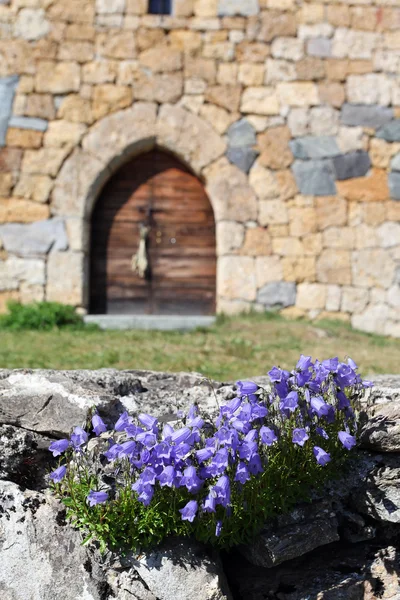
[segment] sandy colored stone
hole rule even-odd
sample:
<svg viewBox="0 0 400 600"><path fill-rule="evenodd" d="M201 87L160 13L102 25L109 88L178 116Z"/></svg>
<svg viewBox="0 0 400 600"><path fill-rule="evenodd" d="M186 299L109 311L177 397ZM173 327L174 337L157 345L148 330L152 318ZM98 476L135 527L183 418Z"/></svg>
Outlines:
<svg viewBox="0 0 400 600"><path fill-rule="evenodd" d="M383 203L376 202L362 205L363 211L363 216L365 223L372 226L376 226L381 224L386 218L387 206Z"/></svg>
<svg viewBox="0 0 400 600"><path fill-rule="evenodd" d="M332 81L345 81L347 76L349 73L349 59L344 59L332 58L324 61L327 78Z"/></svg>
<svg viewBox="0 0 400 600"><path fill-rule="evenodd" d="M222 221L217 224L216 232L217 246L217 254L219 257L236 251L241 248L244 240L245 231L243 225L234 221Z"/></svg>
<svg viewBox="0 0 400 600"><path fill-rule="evenodd" d="M126 12L129 14L139 15L143 15L147 13L148 9L148 0L126 0Z"/></svg>
<svg viewBox="0 0 400 600"><path fill-rule="evenodd" d="M77 94L70 94L62 102L57 113L57 117L73 123L80 123L91 124L93 121L93 115L90 101Z"/></svg>
<svg viewBox="0 0 400 600"><path fill-rule="evenodd" d="M205 43L202 51L202 55L206 58L210 58L219 61L233 61L235 54L235 46L232 42L227 41L223 42L213 42Z"/></svg>
<svg viewBox="0 0 400 600"><path fill-rule="evenodd" d="M21 281L19 289L19 299L22 304L26 304L34 302L41 302L45 300L45 290L44 286L39 284L35 285L32 285L27 282Z"/></svg>
<svg viewBox="0 0 400 600"><path fill-rule="evenodd" d="M366 308L369 298L369 294L368 290L361 288L344 286L342 289L342 296L341 309L343 312L354 313L360 313Z"/></svg>
<svg viewBox="0 0 400 600"><path fill-rule="evenodd" d="M312 24L322 22L324 19L324 5L320 3L303 4L298 12L298 18L300 23L307 24Z"/></svg>
<svg viewBox="0 0 400 600"><path fill-rule="evenodd" d="M219 134L224 134L227 130L229 126L234 122L235 116L230 113L224 109L213 104L203 104L200 109L199 114L202 118L206 119Z"/></svg>
<svg viewBox="0 0 400 600"><path fill-rule="evenodd" d="M326 311L335 312L340 310L341 296L341 287L337 285L327 285L327 290L326 303L325 307Z"/></svg>
<svg viewBox="0 0 400 600"><path fill-rule="evenodd" d="M89 41L93 41L95 38L95 29L92 25L79 23L74 23L67 26L65 30L65 39Z"/></svg>
<svg viewBox="0 0 400 600"><path fill-rule="evenodd" d="M337 135L339 128L339 112L330 106L319 106L317 107L313 107L310 111L310 126L311 134L315 136L322 136L324 135L333 136Z"/></svg>
<svg viewBox="0 0 400 600"><path fill-rule="evenodd" d="M234 63L222 63L218 65L217 82L220 85L236 85L238 77L238 65Z"/></svg>
<svg viewBox="0 0 400 600"><path fill-rule="evenodd" d="M53 2L48 10L48 17L57 21L64 21L72 23L93 23L95 14L95 6L94 2L89 2L86 0L69 0L67 4L62 0L57 0Z"/></svg>
<svg viewBox="0 0 400 600"><path fill-rule="evenodd" d="M256 282L255 259L250 257L242 256L235 256L233 257L227 256L219 258L217 269L217 284L218 296L228 299L240 299L250 301L256 300Z"/></svg>
<svg viewBox="0 0 400 600"><path fill-rule="evenodd" d="M49 94L30 94L27 96L26 103L24 113L25 116L39 118L47 120L52 120L55 116L55 109L53 96Z"/></svg>
<svg viewBox="0 0 400 600"><path fill-rule="evenodd" d="M15 37L22 38L31 41L37 40L47 35L50 30L50 23L46 18L46 14L43 8L34 8L26 7L19 11L14 23L14 33Z"/></svg>
<svg viewBox="0 0 400 600"><path fill-rule="evenodd" d="M14 175L11 173L0 173L0 197L6 197L10 195L14 182Z"/></svg>
<svg viewBox="0 0 400 600"><path fill-rule="evenodd" d="M269 129L258 136L258 145L260 150L259 163L264 166L274 169L282 169L289 166L293 160L293 156L289 146L289 142L291 138L291 134L289 128L286 126Z"/></svg>
<svg viewBox="0 0 400 600"><path fill-rule="evenodd" d="M270 232L271 237L280 238L284 238L289 236L289 225L287 224L272 224L268 226L269 234Z"/></svg>
<svg viewBox="0 0 400 600"><path fill-rule="evenodd" d="M236 58L239 63L243 62L252 64L257 63L264 63L270 52L270 48L267 44L263 43L255 42L251 42L246 40L238 44L236 48Z"/></svg>
<svg viewBox="0 0 400 600"><path fill-rule="evenodd" d="M249 87L244 90L241 103L241 112L248 113L252 113L258 115L275 115L279 114L279 103L278 98L273 87L269 87Z"/></svg>
<svg viewBox="0 0 400 600"><path fill-rule="evenodd" d="M379 104L383 106L388 106L391 102L391 98L393 86L393 82L386 74L380 73L371 73L363 75L349 75L346 87L348 101L353 104Z"/></svg>
<svg viewBox="0 0 400 600"><path fill-rule="evenodd" d="M125 86L119 86L112 84L102 84L104 85L95 86L93 93L92 111L94 120L97 120L108 114L130 106L132 104L133 98L132 88Z"/></svg>
<svg viewBox="0 0 400 600"><path fill-rule="evenodd" d="M288 170L280 170L276 172L276 177L278 184L279 191L279 195L281 200L286 200L292 198L296 194L298 190L297 185L295 179L291 170L287 169Z"/></svg>
<svg viewBox="0 0 400 600"><path fill-rule="evenodd" d="M319 98L321 103L330 105L336 108L340 108L345 100L345 91L344 86L336 82L328 82L326 83L320 83L318 86L318 90Z"/></svg>
<svg viewBox="0 0 400 600"><path fill-rule="evenodd" d="M213 86L209 87L205 95L205 99L209 102L226 109L227 110L233 112L237 112L239 108L241 92L241 86L236 86L221 85L217 86Z"/></svg>
<svg viewBox="0 0 400 600"><path fill-rule="evenodd" d="M400 143L389 143L384 140L376 138L372 138L370 142L369 153L371 161L373 166L378 168L385 169L389 167L391 159L400 151Z"/></svg>
<svg viewBox="0 0 400 600"><path fill-rule="evenodd" d="M323 245L322 244L322 233L312 233L314 234L309 234L302 237L303 251L305 255L318 256L322 250Z"/></svg>
<svg viewBox="0 0 400 600"><path fill-rule="evenodd" d="M316 84L309 82L282 82L277 84L277 92L279 100L283 105L297 107L305 107L319 104L318 90Z"/></svg>
<svg viewBox="0 0 400 600"><path fill-rule="evenodd" d="M0 314L6 314L8 311L8 302L11 300L16 301L20 301L20 295L19 291L15 290L12 290L8 291L0 291Z"/></svg>
<svg viewBox="0 0 400 600"><path fill-rule="evenodd" d="M172 46L182 51L187 52L192 52L198 50L202 45L202 34L197 31L175 30L170 33L169 39Z"/></svg>
<svg viewBox="0 0 400 600"><path fill-rule="evenodd" d="M22 172L30 174L39 174L56 176L64 160L69 152L69 149L42 148L38 150L26 150L22 164Z"/></svg>
<svg viewBox="0 0 400 600"><path fill-rule="evenodd" d="M74 123L62 120L57 120L50 123L48 128L44 136L44 147L65 148L71 149L78 145L86 130L86 125L79 123Z"/></svg>
<svg viewBox="0 0 400 600"><path fill-rule="evenodd" d="M50 211L48 206L27 200L16 198L0 198L0 223L27 223L44 220L49 218Z"/></svg>
<svg viewBox="0 0 400 600"><path fill-rule="evenodd" d="M297 287L296 307L305 310L324 309L326 302L327 287L319 283L310 283L300 283Z"/></svg>
<svg viewBox="0 0 400 600"><path fill-rule="evenodd" d="M48 175L33 175L21 174L21 175L13 191L13 195L21 198L35 200L33 201L44 203L48 200L53 185L53 181Z"/></svg>
<svg viewBox="0 0 400 600"><path fill-rule="evenodd" d="M60 46L58 54L58 60L73 61L79 63L85 63L93 59L94 55L94 46L93 42L89 41L75 40L65 40Z"/></svg>
<svg viewBox="0 0 400 600"><path fill-rule="evenodd" d="M7 146L14 147L32 149L36 149L41 147L43 137L43 133L38 131L15 128L8 128L7 133L6 140Z"/></svg>
<svg viewBox="0 0 400 600"><path fill-rule="evenodd" d="M304 249L302 241L298 238L292 237L276 237L272 239L273 253L282 256L298 256L304 254Z"/></svg>
<svg viewBox="0 0 400 600"><path fill-rule="evenodd" d="M221 159L210 166L204 173L207 183L207 191L209 196L212 200L216 220L224 219L229 220L235 220L239 222L245 222L250 220L255 221L257 217L257 200L255 195L247 180L247 176L243 172L233 165L227 162L226 159Z"/></svg>
<svg viewBox="0 0 400 600"><path fill-rule="evenodd" d="M342 153L345 153L357 150L368 150L368 139L364 132L362 127L339 127L337 138L337 143Z"/></svg>
<svg viewBox="0 0 400 600"><path fill-rule="evenodd" d="M352 273L353 285L365 288L375 287L388 289L392 284L394 279L395 269L395 263L390 257L387 251L383 249L365 249L353 252L352 261Z"/></svg>
<svg viewBox="0 0 400 600"><path fill-rule="evenodd" d="M387 200L390 195L389 191L386 171L382 169L373 168L367 176L337 182L338 193L345 198L349 200L363 202L374 202Z"/></svg>
<svg viewBox="0 0 400 600"><path fill-rule="evenodd" d="M282 281L283 277L283 272L281 259L277 256L258 256L255 263L256 265L256 278L257 288L261 288L268 283Z"/></svg>
<svg viewBox="0 0 400 600"><path fill-rule="evenodd" d="M347 227L330 227L332 228L325 229L323 233L323 246L327 248L352 249L356 247L356 241L355 232L353 228Z"/></svg>
<svg viewBox="0 0 400 600"><path fill-rule="evenodd" d="M263 13L260 18L261 24L257 37L258 41L270 42L277 37L288 36L295 36L297 29L296 17L294 13L270 10Z"/></svg>
<svg viewBox="0 0 400 600"><path fill-rule="evenodd" d="M319 58L313 57L305 57L305 58L297 62L295 67L296 69L297 78L303 81L312 80L310 81L323 79L325 76L325 64L323 60Z"/></svg>
<svg viewBox="0 0 400 600"><path fill-rule="evenodd" d="M328 22L335 27L348 27L350 24L350 7L344 4L338 4L340 5L332 4L328 4L326 7L326 17Z"/></svg>
<svg viewBox="0 0 400 600"><path fill-rule="evenodd" d="M283 277L285 281L288 281L300 283L307 281L308 282L314 282L316 278L316 261L315 257L306 257L300 256L296 257L291 256L282 258Z"/></svg>
<svg viewBox="0 0 400 600"><path fill-rule="evenodd" d="M400 221L400 202L392 200L386 203L385 202L386 212L386 219L392 221Z"/></svg>
<svg viewBox="0 0 400 600"><path fill-rule="evenodd" d="M240 255L251 256L263 256L270 255L272 252L271 238L268 229L263 227L249 227L246 231L243 245L240 250Z"/></svg>
<svg viewBox="0 0 400 600"><path fill-rule="evenodd" d="M355 248L358 249L377 247L380 245L376 234L376 228L370 226L364 223L356 225L358 226L354 228L355 234Z"/></svg>
<svg viewBox="0 0 400 600"><path fill-rule="evenodd" d="M317 232L317 214L314 207L291 207L289 210L289 226L290 236L298 237L312 233Z"/></svg>
<svg viewBox="0 0 400 600"><path fill-rule="evenodd" d="M103 57L111 59L132 59L136 57L136 52L135 37L133 32L128 30L125 31L116 29L105 33L98 33L96 40L96 54Z"/></svg>
<svg viewBox="0 0 400 600"><path fill-rule="evenodd" d="M287 60L268 58L266 64L265 83L268 85L275 84L281 81L292 81L297 79L296 64Z"/></svg>
<svg viewBox="0 0 400 600"><path fill-rule="evenodd" d="M265 69L264 65L260 64L244 63L239 64L238 80L240 84L241 83L246 86L261 86L264 80Z"/></svg>
<svg viewBox="0 0 400 600"><path fill-rule="evenodd" d="M139 61L141 65L152 70L155 73L171 72L180 70L182 67L182 53L176 49L163 45L147 49L139 55Z"/></svg>
<svg viewBox="0 0 400 600"><path fill-rule="evenodd" d="M0 53L2 56L2 62L0 65L0 76L8 76L16 73L33 74L35 73L35 64L33 55L31 45L28 41L17 39L13 40L7 39L0 39Z"/></svg>
<svg viewBox="0 0 400 600"><path fill-rule="evenodd" d="M246 301L242 300L230 300L223 298L217 298L217 314L223 314L229 316L241 315L242 314L247 314L253 311L255 306L253 302Z"/></svg>
<svg viewBox="0 0 400 600"><path fill-rule="evenodd" d="M82 66L82 81L86 83L95 84L111 83L115 80L118 70L118 62L113 60L103 60L105 59L89 62Z"/></svg>
<svg viewBox="0 0 400 600"><path fill-rule="evenodd" d="M344 284L352 284L351 269L351 256L349 251L338 249L324 249L317 260L317 275L318 281L325 283L331 283L343 285Z"/></svg>
<svg viewBox="0 0 400 600"><path fill-rule="evenodd" d="M192 56L191 54L185 54L184 59L184 73L186 78L190 77L194 77L203 79L210 84L214 84L216 80L216 76L217 70L215 60Z"/></svg>
<svg viewBox="0 0 400 600"><path fill-rule="evenodd" d="M257 160L251 170L249 176L249 182L256 193L259 199L276 199L279 195L279 188L275 173L261 165L259 161Z"/></svg>
<svg viewBox="0 0 400 600"><path fill-rule="evenodd" d="M183 91L183 78L181 73L163 73L154 75L145 70L140 70L135 78L133 85L133 93L135 99L149 102L170 103L174 103L178 101L182 95Z"/></svg>
<svg viewBox="0 0 400 600"><path fill-rule="evenodd" d="M316 217L318 228L319 230L323 230L329 227L338 226L342 226L346 223L347 217L347 203L344 199L334 196L330 197L316 197Z"/></svg>
<svg viewBox="0 0 400 600"><path fill-rule="evenodd" d="M59 302L76 306L83 306L85 298L85 291L84 287L85 283L84 261L84 257L82 253L74 252L53 252L49 254L47 266L47 276L46 297L47 301Z"/></svg>
<svg viewBox="0 0 400 600"><path fill-rule="evenodd" d="M23 153L22 149L16 148L9 148L0 148L0 172L10 172L17 171L20 169Z"/></svg>
<svg viewBox="0 0 400 600"><path fill-rule="evenodd" d="M272 200L261 200L259 203L259 223L264 226L274 225L279 224L285 224L289 223L289 217L287 208L286 203L279 199L274 199Z"/></svg>
<svg viewBox="0 0 400 600"><path fill-rule="evenodd" d="M75 62L60 62L56 63L52 61L43 60L38 63L36 74L35 87L38 92L57 94L62 94L79 91L80 81L80 68Z"/></svg>

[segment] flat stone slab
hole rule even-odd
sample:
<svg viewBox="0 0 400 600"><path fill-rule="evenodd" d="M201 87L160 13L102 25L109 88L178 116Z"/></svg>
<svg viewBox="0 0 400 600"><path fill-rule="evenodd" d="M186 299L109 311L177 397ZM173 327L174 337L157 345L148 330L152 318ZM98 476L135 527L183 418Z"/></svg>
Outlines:
<svg viewBox="0 0 400 600"><path fill-rule="evenodd" d="M291 167L298 187L301 193L305 195L329 196L336 195L336 190L335 175L332 160L312 160L306 161L296 160Z"/></svg>
<svg viewBox="0 0 400 600"><path fill-rule="evenodd" d="M335 137L331 136L306 136L304 137L296 138L289 143L291 150L295 158L304 160L311 159L315 159L332 158L341 154Z"/></svg>
<svg viewBox="0 0 400 600"><path fill-rule="evenodd" d="M341 111L341 121L344 125L351 126L359 126L371 128L377 128L382 126L394 119L394 112L392 108L383 107L378 105L366 105L344 104Z"/></svg>
<svg viewBox="0 0 400 600"><path fill-rule="evenodd" d="M236 148L246 146L251 146L255 145L257 141L255 128L244 118L232 124L229 128L227 132L229 147Z"/></svg>
<svg viewBox="0 0 400 600"><path fill-rule="evenodd" d="M7 252L21 256L31 257L47 254L50 250L65 251L68 247L68 239L65 227L64 221L60 219L51 219L27 224L10 223L0 226L0 235L3 245Z"/></svg>
<svg viewBox="0 0 400 600"><path fill-rule="evenodd" d="M19 116L13 116L9 122L9 127L15 128L35 130L36 131L45 132L48 127L48 121L40 118L36 118Z"/></svg>
<svg viewBox="0 0 400 600"><path fill-rule="evenodd" d="M258 152L250 147L233 147L228 149L226 155L229 161L234 164L245 173L249 173L250 170L258 156Z"/></svg>
<svg viewBox="0 0 400 600"><path fill-rule="evenodd" d="M102 329L127 330L160 330L164 331L185 330L192 330L201 327L208 327L214 325L216 321L216 317L210 316L188 316L168 315L164 316L154 315L88 315L84 317L85 323L92 323L96 324Z"/></svg>
<svg viewBox="0 0 400 600"><path fill-rule="evenodd" d="M383 139L388 142L400 142L400 119L396 119L388 123L380 128L376 133L376 138Z"/></svg>
<svg viewBox="0 0 400 600"><path fill-rule="evenodd" d="M6 135L8 127L8 123L12 113L12 109L15 92L19 81L19 77L15 75L7 77L0 78L0 147L5 146Z"/></svg>
<svg viewBox="0 0 400 600"><path fill-rule="evenodd" d="M344 180L354 178L361 177L367 174L371 166L371 161L368 153L364 151L356 151L341 155L333 158L333 164L337 180Z"/></svg>
<svg viewBox="0 0 400 600"><path fill-rule="evenodd" d="M392 199L396 200L400 200L400 172L396 171L392 171L394 172L389 173L389 185L390 195Z"/></svg>

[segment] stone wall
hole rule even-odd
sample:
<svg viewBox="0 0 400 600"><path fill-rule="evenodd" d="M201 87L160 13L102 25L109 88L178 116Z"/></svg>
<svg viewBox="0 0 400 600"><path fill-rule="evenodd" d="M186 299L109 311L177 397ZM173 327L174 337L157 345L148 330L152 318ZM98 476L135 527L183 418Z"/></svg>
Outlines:
<svg viewBox="0 0 400 600"><path fill-rule="evenodd" d="M147 15L147 1L141 0L0 0L0 236L2 244L0 267L0 309L10 297L27 301L47 299L87 307L87 267L90 211L104 183L126 159L157 146L177 154L203 180L216 215L218 272L217 280L218 310L229 313L279 306L288 316L332 317L348 320L357 328L400 337L400 10L397 0L352 0L316 2L289 0L174 0L174 16Z"/></svg>

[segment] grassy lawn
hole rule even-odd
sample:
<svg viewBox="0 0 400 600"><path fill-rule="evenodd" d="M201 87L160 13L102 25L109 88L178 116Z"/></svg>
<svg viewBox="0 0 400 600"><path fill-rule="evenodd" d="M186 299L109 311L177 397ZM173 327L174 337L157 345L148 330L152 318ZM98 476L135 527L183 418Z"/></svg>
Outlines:
<svg viewBox="0 0 400 600"><path fill-rule="evenodd" d="M214 327L185 333L178 332L108 331L80 331L62 330L47 332L26 331L20 332L1 331L0 368L13 368L95 369L109 367L124 369L147 369L165 371L196 371L218 380L229 380L265 374L274 365L292 369L302 353L321 359L338 356L342 359L349 355L359 364L362 375L376 373L398 373L400 363L400 340L353 331L347 324L335 322L288 321L274 314L252 315L233 318L220 318Z"/></svg>

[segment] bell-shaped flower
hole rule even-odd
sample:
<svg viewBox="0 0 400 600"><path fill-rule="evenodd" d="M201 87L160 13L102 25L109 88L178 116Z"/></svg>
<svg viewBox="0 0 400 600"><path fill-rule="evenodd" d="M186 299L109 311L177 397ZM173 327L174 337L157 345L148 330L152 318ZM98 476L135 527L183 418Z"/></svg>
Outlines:
<svg viewBox="0 0 400 600"><path fill-rule="evenodd" d="M179 460L184 460L189 456L192 451L192 449L190 445L186 443L181 443L178 445L173 447L172 450L172 455L175 459L176 460L181 461Z"/></svg>
<svg viewBox="0 0 400 600"><path fill-rule="evenodd" d="M312 367L312 357L301 354L300 358L296 366L296 369L298 369L302 371L307 370L308 370L311 365Z"/></svg>
<svg viewBox="0 0 400 600"><path fill-rule="evenodd" d="M241 461L238 465L236 471L235 477L234 479L242 484L244 484L250 479L250 475L249 470L245 462Z"/></svg>
<svg viewBox="0 0 400 600"><path fill-rule="evenodd" d="M338 437L343 446L348 450L351 450L356 444L356 438L348 433L344 431L340 431L338 434Z"/></svg>
<svg viewBox="0 0 400 600"><path fill-rule="evenodd" d="M134 453L137 447L136 441L130 440L119 445L119 448L118 457L121 458L125 457L130 456Z"/></svg>
<svg viewBox="0 0 400 600"><path fill-rule="evenodd" d="M49 446L49 449L52 453L54 457L56 457L60 455L66 451L70 444L70 441L67 439L62 439L51 443Z"/></svg>
<svg viewBox="0 0 400 600"><path fill-rule="evenodd" d="M171 488L175 486L176 480L176 473L174 467L170 465L164 468L162 472L157 478L161 487L167 486Z"/></svg>
<svg viewBox="0 0 400 600"><path fill-rule="evenodd" d="M241 396L246 396L250 394L254 394L259 388L259 386L253 382L249 381L238 381L237 380L236 385L238 389L238 395Z"/></svg>
<svg viewBox="0 0 400 600"><path fill-rule="evenodd" d="M86 432L79 426L74 429L72 434L71 435L71 442L74 448L77 449L81 447L83 445L88 441L88 436Z"/></svg>
<svg viewBox="0 0 400 600"><path fill-rule="evenodd" d="M90 506L92 507L96 505L106 503L109 497L107 492L98 492L91 490L87 496L87 500Z"/></svg>
<svg viewBox="0 0 400 600"><path fill-rule="evenodd" d="M224 475L218 479L213 489L217 496L217 503L225 507L230 503L230 482L229 478L225 475Z"/></svg>
<svg viewBox="0 0 400 600"><path fill-rule="evenodd" d="M186 520L192 523L194 520L198 509L198 505L197 501L193 500L188 502L184 508L179 510L182 516L182 520Z"/></svg>
<svg viewBox="0 0 400 600"><path fill-rule="evenodd" d="M143 485L149 484L150 485L154 485L156 480L156 471L151 467L146 467L139 477L140 481Z"/></svg>
<svg viewBox="0 0 400 600"><path fill-rule="evenodd" d="M321 448L317 446L313 447L313 452L317 462L319 465L324 466L331 460L331 458L330 454L325 451Z"/></svg>
<svg viewBox="0 0 400 600"><path fill-rule="evenodd" d="M297 428L293 430L292 435L292 439L293 443L298 445L302 447L309 438L309 436L304 428Z"/></svg>
<svg viewBox="0 0 400 600"><path fill-rule="evenodd" d="M314 396L311 398L310 405L314 412L319 418L328 416L329 412L329 405L325 403L325 402L321 396Z"/></svg>
<svg viewBox="0 0 400 600"><path fill-rule="evenodd" d="M316 427L316 433L325 439L329 439L329 436L325 430L326 429L324 429L320 427Z"/></svg>
<svg viewBox="0 0 400 600"><path fill-rule="evenodd" d="M153 433L150 431L145 431L141 433L140 433L136 436L136 440L141 443L145 446L150 449L154 447L156 445L157 441L157 436Z"/></svg>
<svg viewBox="0 0 400 600"><path fill-rule="evenodd" d="M350 402L346 395L343 391L339 390L337 393L338 405L339 410L342 410L349 407L350 406Z"/></svg>
<svg viewBox="0 0 400 600"><path fill-rule="evenodd" d="M110 439L109 442L109 449L103 453L104 455L110 462L117 459L122 448L123 447L119 444L115 443L114 441Z"/></svg>
<svg viewBox="0 0 400 600"><path fill-rule="evenodd" d="M162 433L162 439L167 441L171 441L172 435L174 432L174 430L170 424L166 423L163 428Z"/></svg>
<svg viewBox="0 0 400 600"><path fill-rule="evenodd" d="M290 414L294 412L298 406L298 393L295 391L291 391L280 403L280 409L283 414L289 418Z"/></svg>
<svg viewBox="0 0 400 600"><path fill-rule="evenodd" d="M132 424L133 420L133 419L126 411L121 414L114 427L115 431L123 431L127 425L128 425Z"/></svg>
<svg viewBox="0 0 400 600"><path fill-rule="evenodd" d="M337 371L339 363L339 360L336 356L335 358L329 359L322 361L322 366L329 371L333 373Z"/></svg>
<svg viewBox="0 0 400 600"><path fill-rule="evenodd" d="M191 434L191 430L187 427L184 427L172 433L171 437L171 441L175 443L176 444L180 444L188 439Z"/></svg>
<svg viewBox="0 0 400 600"><path fill-rule="evenodd" d="M151 502L152 499L154 495L154 488L152 485L148 484L143 486L142 487L139 494L138 495L138 501L142 503L144 506L148 506Z"/></svg>
<svg viewBox="0 0 400 600"><path fill-rule="evenodd" d="M201 464L205 462L211 458L214 454L215 451L210 447L208 448L203 448L196 451L195 450L195 455L199 463Z"/></svg>
<svg viewBox="0 0 400 600"><path fill-rule="evenodd" d="M212 490L211 489L209 493L205 498L203 506L203 510L206 512L214 512L216 511L217 499L217 494Z"/></svg>
<svg viewBox="0 0 400 600"><path fill-rule="evenodd" d="M184 474L180 482L181 487L185 486L190 493L196 493L201 487L203 482L197 475L195 467L189 466L184 470Z"/></svg>
<svg viewBox="0 0 400 600"><path fill-rule="evenodd" d="M92 418L92 422L94 433L95 431L96 436L99 436L103 431L104 433L107 429L106 425L98 414L94 414Z"/></svg>
<svg viewBox="0 0 400 600"><path fill-rule="evenodd" d="M251 474L255 475L259 474L263 472L263 468L262 466L261 459L258 453L254 453L250 459L248 467Z"/></svg>
<svg viewBox="0 0 400 600"><path fill-rule="evenodd" d="M277 436L275 432L271 428L264 426L260 428L260 438L262 442L268 446L270 446L278 440Z"/></svg>
<svg viewBox="0 0 400 600"><path fill-rule="evenodd" d="M148 431L153 431L153 433L157 433L157 427L158 419L147 414L142 413L138 415L139 422L140 421L146 427Z"/></svg>
<svg viewBox="0 0 400 600"><path fill-rule="evenodd" d="M53 480L54 483L59 483L64 477L67 471L66 465L65 467L64 465L59 467L49 475L49 478Z"/></svg>

